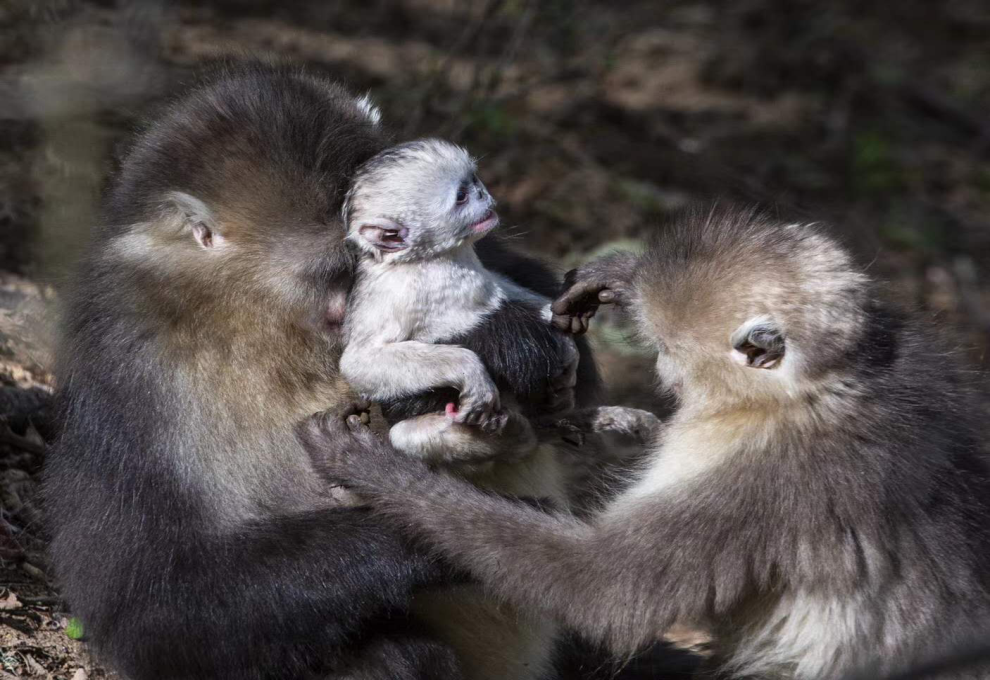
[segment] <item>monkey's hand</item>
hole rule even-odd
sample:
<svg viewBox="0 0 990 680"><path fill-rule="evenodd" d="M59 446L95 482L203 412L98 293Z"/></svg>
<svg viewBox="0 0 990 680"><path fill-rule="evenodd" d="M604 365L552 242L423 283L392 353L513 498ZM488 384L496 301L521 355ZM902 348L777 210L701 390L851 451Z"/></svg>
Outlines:
<svg viewBox="0 0 990 680"><path fill-rule="evenodd" d="M555 333L559 348L560 363L558 367L558 372L549 379L545 402L542 410L549 414L570 412L574 407L576 402L575 391L577 384L577 372L580 356L577 346L572 337L562 333Z"/></svg>
<svg viewBox="0 0 990 680"><path fill-rule="evenodd" d="M564 291L551 305L551 322L557 329L575 334L582 334L587 332L591 318L595 315L600 305L615 303L623 307L628 301L632 286L631 282L639 260L638 256L628 253L615 253L587 264L566 274L564 281Z"/></svg>
<svg viewBox="0 0 990 680"><path fill-rule="evenodd" d="M426 465L402 454L376 436L369 427L370 420L367 401L353 404L340 410L330 410L315 414L302 422L297 428L297 436L309 455L316 471L330 484L338 484L357 489L387 489L411 475L430 473Z"/></svg>
<svg viewBox="0 0 990 680"><path fill-rule="evenodd" d="M537 423L538 429L550 429L565 433L571 433L581 435L608 432L618 433L631 437L645 446L655 442L662 432L663 422L652 413L640 409L617 406L606 406L604 407L593 407L574 411L561 418L546 418Z"/></svg>

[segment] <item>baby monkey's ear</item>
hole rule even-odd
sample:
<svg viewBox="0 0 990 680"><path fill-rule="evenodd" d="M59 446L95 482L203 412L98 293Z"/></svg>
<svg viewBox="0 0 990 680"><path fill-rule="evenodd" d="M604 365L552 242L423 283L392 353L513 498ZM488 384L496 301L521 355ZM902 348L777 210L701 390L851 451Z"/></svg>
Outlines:
<svg viewBox="0 0 990 680"><path fill-rule="evenodd" d="M783 332L773 319L768 316L759 316L746 321L731 335L730 340L733 348L732 353L733 359L745 366L756 368L769 369L776 368L780 364L785 352L785 340Z"/></svg>
<svg viewBox="0 0 990 680"><path fill-rule="evenodd" d="M386 218L374 218L363 220L358 230L361 239L375 248L384 252L392 252L402 250L408 247L407 237L408 229L397 222Z"/></svg>

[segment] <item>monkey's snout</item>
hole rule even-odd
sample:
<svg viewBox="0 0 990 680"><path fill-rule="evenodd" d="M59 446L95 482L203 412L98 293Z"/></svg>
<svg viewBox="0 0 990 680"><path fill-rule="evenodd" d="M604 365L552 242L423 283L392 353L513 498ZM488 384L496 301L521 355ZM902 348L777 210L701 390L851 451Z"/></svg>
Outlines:
<svg viewBox="0 0 990 680"><path fill-rule="evenodd" d="M476 232L485 233L493 229L498 225L499 221L497 214L492 209L487 210L479 221L471 226L471 229Z"/></svg>

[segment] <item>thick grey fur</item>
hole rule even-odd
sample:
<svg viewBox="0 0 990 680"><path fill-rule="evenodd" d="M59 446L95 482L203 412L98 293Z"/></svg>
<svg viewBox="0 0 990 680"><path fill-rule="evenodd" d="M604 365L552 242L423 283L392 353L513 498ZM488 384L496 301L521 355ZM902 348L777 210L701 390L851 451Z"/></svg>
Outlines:
<svg viewBox="0 0 990 680"><path fill-rule="evenodd" d="M878 288L822 228L804 224L783 224L751 211L721 208L692 214L660 233L643 258L619 257L580 269L571 282L609 291L632 313L643 337L658 349L658 378L679 396L679 407L638 481L591 522L547 514L490 494L403 457L359 427L342 446L347 428L339 417L312 422L305 431L313 459L328 477L352 485L386 517L424 538L482 580L493 592L522 607L549 613L620 654L637 650L676 623L709 629L714 637L713 671L760 677L826 679L868 668L873 676L903 670L986 633L990 622L990 482L980 447L984 438L969 374L940 332L882 301ZM785 348L779 362L755 363L737 349L743 328L759 329L751 344ZM988 678L985 667L954 676Z"/></svg>

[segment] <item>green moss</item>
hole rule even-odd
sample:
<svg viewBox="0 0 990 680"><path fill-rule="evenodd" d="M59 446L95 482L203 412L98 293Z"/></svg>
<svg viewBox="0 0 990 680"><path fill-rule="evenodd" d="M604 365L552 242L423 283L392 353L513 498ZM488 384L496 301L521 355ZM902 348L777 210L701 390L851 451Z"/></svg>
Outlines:
<svg viewBox="0 0 990 680"><path fill-rule="evenodd" d="M65 629L66 636L74 640L82 640L84 637L84 630L82 622L77 618L73 617L69 621Z"/></svg>
<svg viewBox="0 0 990 680"><path fill-rule="evenodd" d="M906 175L900 163L892 143L885 135L875 131L858 133L854 138L852 156L852 177L854 190L862 194L876 194L894 192L904 188Z"/></svg>
<svg viewBox="0 0 990 680"><path fill-rule="evenodd" d="M470 126L478 132L500 140L504 140L514 135L518 127L517 122L510 112L502 104L490 103L480 103L469 112Z"/></svg>
<svg viewBox="0 0 990 680"><path fill-rule="evenodd" d="M975 183L976 188L982 193L986 195L990 195L990 167L983 167L978 170L976 174Z"/></svg>

